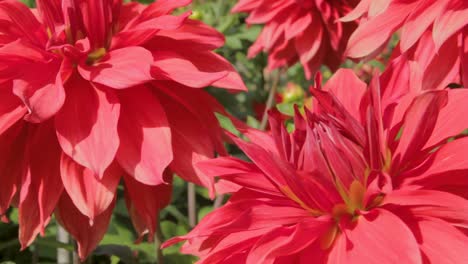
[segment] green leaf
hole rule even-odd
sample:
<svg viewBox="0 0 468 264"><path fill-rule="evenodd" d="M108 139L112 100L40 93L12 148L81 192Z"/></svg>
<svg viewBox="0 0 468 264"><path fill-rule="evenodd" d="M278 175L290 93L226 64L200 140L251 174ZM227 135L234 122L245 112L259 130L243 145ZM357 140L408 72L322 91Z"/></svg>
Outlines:
<svg viewBox="0 0 468 264"><path fill-rule="evenodd" d="M215 113L216 116L221 127L234 134L238 136L241 134L237 129L229 118L219 113Z"/></svg>
<svg viewBox="0 0 468 264"><path fill-rule="evenodd" d="M282 113L289 116L294 116L294 103L281 103L276 105L277 109Z"/></svg>
<svg viewBox="0 0 468 264"><path fill-rule="evenodd" d="M211 206L204 206L206 207L202 207L198 212L198 221L200 221L209 213L213 211L213 207Z"/></svg>

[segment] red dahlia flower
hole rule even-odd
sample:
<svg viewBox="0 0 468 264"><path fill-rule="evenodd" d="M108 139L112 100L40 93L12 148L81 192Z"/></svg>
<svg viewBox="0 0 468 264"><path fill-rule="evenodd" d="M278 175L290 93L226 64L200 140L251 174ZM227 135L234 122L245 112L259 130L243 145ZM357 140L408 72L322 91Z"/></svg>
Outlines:
<svg viewBox="0 0 468 264"><path fill-rule="evenodd" d="M311 78L316 70L324 63L334 71L341 64L347 41L355 27L352 23L342 23L336 20L348 13L358 1L350 0L334 0L330 1L306 0L279 0L275 1L263 0L240 0L238 4L233 8L233 12L248 12L249 16L246 21L249 24L265 24L264 28L257 40L249 51L249 56L253 57L262 51L268 52L268 69L273 69L294 64L299 60L304 67L307 78Z"/></svg>
<svg viewBox="0 0 468 264"><path fill-rule="evenodd" d="M426 79L435 78L447 77L448 83L453 82L463 83L466 88L468 81L468 0L415 0L411 1L393 0L378 1L362 0L353 11L340 20L345 21L352 21L362 17L360 25L350 37L346 53L349 57L356 58L372 57L378 54L387 44L393 33L401 29L399 49L404 53L409 53L410 59L417 60L420 64L427 65L426 74ZM428 87L434 84L428 83Z"/></svg>
<svg viewBox="0 0 468 264"><path fill-rule="evenodd" d="M191 0L160 0L149 6L133 3L124 4L119 0L37 0L37 10L31 10L19 2L11 0L0 1L0 154L0 214L2 218L11 203L19 207L20 239L23 248L29 245L38 233L43 231L55 208L59 221L78 239L80 256L84 257L94 248L106 231L115 198L116 186L124 175L127 203L136 228L141 236L154 233L157 212L167 201L170 194L169 184L172 171L187 179L206 186L212 186L212 178L203 177L191 163L214 156L215 152L223 152L220 129L212 112L222 108L216 101L200 88L210 85L231 89L245 89L240 77L227 61L212 51L224 44L222 35L204 24L188 19L189 12L178 16L170 15L174 9L188 4Z"/></svg>
<svg viewBox="0 0 468 264"><path fill-rule="evenodd" d="M253 162L247 162L234 158L220 158L199 163L199 168L207 174L220 177L219 190L234 193L227 204L205 217L197 227L187 235L170 240L164 246L187 240L181 251L199 256L199 263L443 263L468 263L468 191L466 152L468 145L468 138L460 138L447 143L447 139L458 135L468 124L467 110L468 91L464 89L432 91L415 96L408 94L383 107L379 91L393 88L404 75L389 76L387 71L379 80L375 78L369 89L349 70L339 70L323 89L311 89L318 102L313 113L307 110L306 117L296 114L294 131L290 134L274 112L270 119L271 134L253 130L244 131L251 143L232 137Z"/></svg>

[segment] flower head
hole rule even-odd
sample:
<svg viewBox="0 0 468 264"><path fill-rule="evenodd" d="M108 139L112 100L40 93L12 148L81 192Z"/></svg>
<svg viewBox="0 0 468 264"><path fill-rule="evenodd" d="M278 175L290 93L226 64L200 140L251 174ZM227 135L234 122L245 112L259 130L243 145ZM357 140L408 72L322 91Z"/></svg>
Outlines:
<svg viewBox="0 0 468 264"><path fill-rule="evenodd" d="M261 24L265 25L259 37L249 51L249 56L253 57L262 51L268 52L268 68L273 69L291 65L299 61L304 67L307 78L311 78L317 69L323 64L335 71L343 60L343 56L347 41L355 27L355 24L336 22L339 18L347 14L354 6L356 1L351 0L329 1L299 0L280 0L272 2L267 0L242 0L233 8L233 12L248 12L249 16L246 21L249 24Z"/></svg>
<svg viewBox="0 0 468 264"><path fill-rule="evenodd" d="M349 70L339 70L325 86L311 89L316 101L312 112L307 109L305 117L298 112L295 117L295 130L289 134L276 112L272 112L270 120L271 134L251 129L244 129L244 134L251 142L247 142L233 136L235 142L253 162L225 157L199 163L199 168L207 174L220 177L217 190L233 194L227 204L211 213L189 234L168 241L164 246L187 240L181 251L200 257L200 263L311 263L406 263L462 263L468 261L467 247L468 205L467 181L468 165L465 159L468 137L457 138L447 144L447 139L458 136L465 128L468 120L466 116L468 93L465 89L433 91L415 95L411 93L388 99L385 92L399 85L413 85L403 75L386 72L380 77L374 77L369 89Z"/></svg>
<svg viewBox="0 0 468 264"><path fill-rule="evenodd" d="M441 82L444 87L452 82L462 83L466 87L468 83L468 2L463 0L444 0L438 1L434 0L428 1L423 0L409 1L390 0L384 1L378 1L362 0L354 10L340 20L344 22L351 21L361 18L360 24L350 37L347 49L346 55L353 58L360 58L373 57L386 47L393 34L399 30L401 31L398 52L407 54L411 60L417 60L423 70L425 80L423 86L436 88L436 82Z"/></svg>
<svg viewBox="0 0 468 264"><path fill-rule="evenodd" d="M211 85L234 90L244 90L245 86L232 66L224 59L211 51L223 45L224 39L220 33L198 21L189 20L189 12L178 16L170 15L174 9L190 4L190 0L160 0L148 6L133 2L124 4L121 0L37 0L37 10L31 10L19 1L0 1L0 152L2 156L0 163L0 215L4 221L4 214L14 200L19 209L20 240L24 248L28 246L39 232L43 231L55 209L59 220L78 240L81 258L85 256L95 247L106 231L115 199L115 192L122 175L125 180L127 203L137 230L142 237L146 232L152 238L155 228L157 211L167 203L170 192L171 173L175 172L186 179L210 187L214 181L201 173L191 164L224 152L221 138L222 132L212 111L222 111L221 106L201 88Z"/></svg>

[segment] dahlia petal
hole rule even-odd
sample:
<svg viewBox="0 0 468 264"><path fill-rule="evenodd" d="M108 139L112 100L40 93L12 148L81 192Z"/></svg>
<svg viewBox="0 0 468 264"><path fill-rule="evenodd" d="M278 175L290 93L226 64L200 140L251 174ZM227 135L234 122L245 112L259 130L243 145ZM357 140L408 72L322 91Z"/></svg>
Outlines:
<svg viewBox="0 0 468 264"><path fill-rule="evenodd" d="M25 117L26 120L34 123L40 123L52 117L60 110L64 103L65 99L65 91L63 85L64 80L62 80L62 70L66 71L66 63L63 63L61 67L56 63L51 63L45 64L28 70L34 70L36 76L41 76L45 79L46 83L40 81L36 83L35 76L31 76L27 79L18 79L13 81L13 91L24 103L27 107L29 112ZM53 70L55 67L56 71Z"/></svg>
<svg viewBox="0 0 468 264"><path fill-rule="evenodd" d="M393 0L372 0L374 1L370 1L370 4L368 14L371 17L377 16L379 14L385 11L389 5L392 1Z"/></svg>
<svg viewBox="0 0 468 264"><path fill-rule="evenodd" d="M144 21L132 26L129 25L126 29L120 32L115 36L113 38L111 49L118 49L127 47L132 46L137 46L143 44L155 36L158 31L173 30L180 31L176 29L178 29L185 24L191 12L187 12L179 16L165 15L157 17Z"/></svg>
<svg viewBox="0 0 468 264"><path fill-rule="evenodd" d="M463 85L466 87L468 86L468 28L466 28L463 33L462 37L461 64L462 80L461 80Z"/></svg>
<svg viewBox="0 0 468 264"><path fill-rule="evenodd" d="M416 239L410 229L405 223L392 213L386 210L376 209L360 217L353 229L345 229L343 234L337 239L341 240L341 245L345 246L346 258L346 262L355 263L396 263L400 262L405 263L422 263L421 257Z"/></svg>
<svg viewBox="0 0 468 264"><path fill-rule="evenodd" d="M462 29L466 25L468 25L468 19L467 21L468 13L468 2L464 1L449 1L445 9L435 20L433 30L433 36L437 51L442 45L442 44L454 34Z"/></svg>
<svg viewBox="0 0 468 264"><path fill-rule="evenodd" d="M431 156L430 165L428 169L424 171L424 175L428 176L435 175L443 173L447 173L451 171L468 170L468 164L466 161L466 156L468 149L468 137L464 137L459 139L455 140L443 145L436 151Z"/></svg>
<svg viewBox="0 0 468 264"><path fill-rule="evenodd" d="M269 264L278 263L275 261L278 257L292 255L303 250L320 238L333 224L331 219L314 219L301 222L295 225L279 227L262 236L250 250L246 263L271 263Z"/></svg>
<svg viewBox="0 0 468 264"><path fill-rule="evenodd" d="M0 134L0 180L2 183L0 186L0 215L3 215L9 208L13 198L17 191L21 180L21 175L23 168L23 158L26 141L26 133L22 131L23 123L19 122L11 127L11 128Z"/></svg>
<svg viewBox="0 0 468 264"><path fill-rule="evenodd" d="M144 236L146 233L149 241L153 241L156 231L159 212L161 209L169 204L171 199L172 186L169 184L163 184L156 186L151 186L143 184L133 178L134 177L124 176L125 184L125 192L126 204L134 226L139 236L138 241L142 241Z"/></svg>
<svg viewBox="0 0 468 264"><path fill-rule="evenodd" d="M72 159L65 154L62 154L61 161L61 173L62 181L66 191L75 205L75 206L81 213L89 218L92 223L95 217L106 211L114 199L115 193L121 177L121 170L116 166L111 165L106 171L101 179L90 170L78 164Z"/></svg>
<svg viewBox="0 0 468 264"><path fill-rule="evenodd" d="M221 157L213 159L199 162L195 165L208 176L214 177L218 176L222 176L236 174L249 173L254 172L252 173L258 172L258 169L255 165L233 157Z"/></svg>
<svg viewBox="0 0 468 264"><path fill-rule="evenodd" d="M0 13L5 14L5 17L9 23L10 22L13 27L12 33L18 37L27 38L31 43L35 43L39 46L43 46L47 41L47 36L44 30L41 28L42 26L39 22L36 17L26 5L18 1L7 0L9 1L2 1L0 4Z"/></svg>
<svg viewBox="0 0 468 264"><path fill-rule="evenodd" d="M288 199L262 200L257 200L248 198L227 204L204 217L203 224L201 223L190 233L186 236L187 238L199 236L204 236L221 233L227 233L261 229L294 224L310 218L310 214L301 208L294 206L293 202ZM242 193L237 193L238 196L242 196Z"/></svg>
<svg viewBox="0 0 468 264"><path fill-rule="evenodd" d="M174 30L179 28L184 25L186 21L191 14L191 13L192 12L188 11L179 16L167 15L160 16L140 23L133 28L135 30L146 30L151 29L170 30Z"/></svg>
<svg viewBox="0 0 468 264"><path fill-rule="evenodd" d="M206 176L213 177L217 176L221 177L216 186L218 193L231 193L231 190L238 190L241 186L258 192L262 192L273 195L282 195L279 191L261 172L255 165L232 157L221 157L219 158L197 162L196 167L202 171Z"/></svg>
<svg viewBox="0 0 468 264"><path fill-rule="evenodd" d="M420 248L423 253L431 263L464 263L468 262L468 253L466 249L468 245L468 237L448 223L437 219L433 219L429 220L423 220L418 223L418 230L417 230L421 237L421 243Z"/></svg>
<svg viewBox="0 0 468 264"><path fill-rule="evenodd" d="M253 10L245 21L249 24L262 24L267 22L271 20L281 12L282 12L287 8L294 4L295 3L293 3L289 1L278 1L272 2L262 1L260 5L254 10Z"/></svg>
<svg viewBox="0 0 468 264"><path fill-rule="evenodd" d="M11 88L11 87L7 87L9 86L0 88L0 135L6 131L25 115L26 111L25 107L21 105L21 101L12 93Z"/></svg>
<svg viewBox="0 0 468 264"><path fill-rule="evenodd" d="M367 0L361 0L352 11L351 11L344 16L339 19L339 21L344 22L349 22L354 21L363 16L369 9L371 3L375 1Z"/></svg>
<svg viewBox="0 0 468 264"><path fill-rule="evenodd" d="M459 36L454 35L451 39L447 40L440 48L437 52L435 50L431 55L432 58L428 64L424 66L424 76L422 84L422 88L426 90L444 89L458 76L460 71L459 67L460 59L459 48L457 42L457 37ZM420 55L420 57L427 56L428 58L431 56L424 55ZM417 60L421 60L420 58Z"/></svg>
<svg viewBox="0 0 468 264"><path fill-rule="evenodd" d="M450 138L461 134L464 130L468 128L468 116L464 113L468 113L468 106L466 103L468 99L468 90L464 89L457 89L453 90L447 90L448 100L447 104L441 109L438 115L437 120L435 126L431 135L427 141L424 147L429 148Z"/></svg>
<svg viewBox="0 0 468 264"><path fill-rule="evenodd" d="M123 89L142 84L153 79L152 78L150 72L151 66L153 59L151 52L141 47L127 47L111 51L95 64L91 65L83 64L79 65L78 70L84 79L116 89Z"/></svg>
<svg viewBox="0 0 468 264"><path fill-rule="evenodd" d="M96 174L102 177L106 169L112 162L119 146L119 136L117 132L117 124L119 117L120 105L114 92L107 88L99 89L92 87L90 83L78 77L69 81L67 87L67 97L64 105L55 118L55 122L58 139L62 148L65 153L78 163L90 169ZM86 107L83 106L83 102L86 102Z"/></svg>
<svg viewBox="0 0 468 264"><path fill-rule="evenodd" d="M265 150L254 144L245 142L231 135L231 138L243 151L274 184L287 196L290 197L306 210L317 212L319 210L311 209L312 208L328 208L329 201L327 200L328 196L323 193L324 190L319 181L315 181L310 177L301 177L293 170L292 166L278 157L273 155ZM306 183L308 186L307 190L303 187Z"/></svg>
<svg viewBox="0 0 468 264"><path fill-rule="evenodd" d="M339 69L327 82L324 86L323 90L331 92L340 102L347 111L357 120L361 120L360 106L368 86L356 76L352 70L348 69ZM346 89L341 89L344 87L349 87Z"/></svg>
<svg viewBox="0 0 468 264"><path fill-rule="evenodd" d="M382 13L370 19L362 24L354 31L349 40L346 55L353 58L361 58L373 53L375 51L388 40L395 31L401 26L408 15L414 8L417 2L411 3L402 3L395 1L390 4L383 14Z"/></svg>
<svg viewBox="0 0 468 264"><path fill-rule="evenodd" d="M431 190L407 190L404 189L400 190L394 191L386 195L383 204L395 204L395 205L408 207L412 214L419 217L433 217L441 219L448 222L452 225L468 229L468 205L465 199L459 196L446 192Z"/></svg>
<svg viewBox="0 0 468 264"><path fill-rule="evenodd" d="M142 86L119 92L119 96L122 110L120 115L119 128L118 130L121 143L116 157L119 163L126 172L140 182L149 185L156 185L164 183L163 175L164 171L173 160L173 152L171 142L172 138L170 126L164 109L157 97L146 87Z"/></svg>
<svg viewBox="0 0 468 264"><path fill-rule="evenodd" d="M40 231L44 235L44 230L57 203L62 192L63 188L60 176L60 160L61 150L55 136L53 124L49 123L43 123L35 127L30 126L25 149L23 170L23 174L19 199L19 239L23 249L31 244Z"/></svg>
<svg viewBox="0 0 468 264"><path fill-rule="evenodd" d="M193 0L159 0L147 7L141 14L142 18L153 17L155 17L169 14L171 13L177 8L189 5L192 1Z"/></svg>
<svg viewBox="0 0 468 264"><path fill-rule="evenodd" d="M213 247L213 250L208 252L207 256L202 259L199 263L202 264L219 263L223 263L232 257L237 256L238 263L245 263L246 255L245 251L249 249L258 239L258 237L271 230L271 228L267 228L269 229L256 230L244 232L240 232L232 233L227 235L219 236L211 236L209 241L204 241L204 244L198 245L200 241L195 241L197 244L194 246L190 245L191 241L187 243L182 247L181 251L185 253L187 248L190 249L198 247L202 249L207 245ZM233 243L230 241L240 241L237 243ZM204 251L201 255L202 256L206 255Z"/></svg>
<svg viewBox="0 0 468 264"><path fill-rule="evenodd" d="M187 20L181 27L176 30L162 30L157 32L156 38L160 37L164 37L168 38L185 43L190 44L190 47L193 49L199 48L203 50L211 50L219 48L224 45L225 41L224 35L219 32L215 29L207 25L202 22L194 20ZM153 40L158 42L161 40Z"/></svg>
<svg viewBox="0 0 468 264"><path fill-rule="evenodd" d="M218 124L213 112L220 107L216 100L207 94L199 90L182 87L174 86L170 83L157 84L154 91L164 108L170 124L172 136L172 148L174 152L174 159L170 166L171 170L184 179L210 188L210 194L214 196L214 189L213 187L214 179L205 175L194 166L198 161L214 158L216 152L221 154L225 152L221 142L222 131ZM204 108L194 107L197 105L204 105ZM179 92L175 93L173 88L177 88Z"/></svg>
<svg viewBox="0 0 468 264"><path fill-rule="evenodd" d="M190 87L203 88L210 85L219 80L227 76L227 71L207 72L199 70L194 62L189 59L184 58L175 53L167 52L153 52L153 54L156 59L153 65L152 74L156 80L173 80L179 83ZM206 60L203 56L201 59Z"/></svg>
<svg viewBox="0 0 468 264"><path fill-rule="evenodd" d="M313 20L313 24L306 28L300 35L295 38L295 46L302 64L308 64L312 60L319 50L322 44L323 30L323 26L315 24ZM307 76L310 78L313 73L309 72Z"/></svg>
<svg viewBox="0 0 468 264"><path fill-rule="evenodd" d="M400 167L408 164L412 160L411 157L418 158L417 153L420 152L427 141L432 135L439 115L439 111L446 105L448 96L446 91L434 91L425 93L415 98L415 99L406 111L403 123L403 131L396 150L395 151L395 159L406 163L404 164L399 164Z"/></svg>
<svg viewBox="0 0 468 264"><path fill-rule="evenodd" d="M287 26L288 30L286 31L285 32L285 38L289 40L299 35L303 32L309 27L311 27L312 19L313 19L312 15L308 12L304 12L303 14L298 15L298 17L291 16L289 19L291 24ZM316 41L320 42L319 40Z"/></svg>
<svg viewBox="0 0 468 264"><path fill-rule="evenodd" d="M432 24L435 19L443 10L448 1L444 0L442 1L422 1L411 13L406 20L402 28L401 38L400 45L402 52L406 52L409 48L415 44L418 39L420 39L425 30Z"/></svg>
<svg viewBox="0 0 468 264"><path fill-rule="evenodd" d="M256 143L272 153L277 155L281 155L280 154L277 147L276 147L280 141L282 140L274 136L274 140L270 135L265 134L263 131L246 126L241 128L236 124L238 130L240 130L244 136L245 136L252 142L256 142ZM272 124L272 123L279 123L277 117L273 112L269 112L269 119L270 127L272 127L273 135L274 135L276 130Z"/></svg>
<svg viewBox="0 0 468 264"><path fill-rule="evenodd" d="M247 12L256 8L260 5L262 1L243 0L239 0L236 4L232 9L231 12L235 13L240 12Z"/></svg>
<svg viewBox="0 0 468 264"><path fill-rule="evenodd" d="M97 216L93 222L93 225L90 225L88 217L84 215L76 208L71 199L65 192L61 197L55 212L56 219L74 238L78 244L78 255L83 262L89 254L93 251L105 235L111 218L113 209L115 205L115 201L101 214Z"/></svg>

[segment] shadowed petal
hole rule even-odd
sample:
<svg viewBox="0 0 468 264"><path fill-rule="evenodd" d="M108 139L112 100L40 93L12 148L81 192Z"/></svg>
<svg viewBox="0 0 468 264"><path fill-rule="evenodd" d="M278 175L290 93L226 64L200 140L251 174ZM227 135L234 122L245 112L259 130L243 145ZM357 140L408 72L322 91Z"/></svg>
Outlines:
<svg viewBox="0 0 468 264"><path fill-rule="evenodd" d="M30 125L28 128L28 137L24 157L23 171L19 201L19 224L20 228L19 235L19 239L23 249L31 244L40 231L44 235L44 230L57 203L62 192L63 188L60 176L60 160L61 150L56 138L52 122L48 122L36 126Z"/></svg>
<svg viewBox="0 0 468 264"><path fill-rule="evenodd" d="M141 86L120 92L119 96L121 103L122 110L119 123L119 136L122 140L116 157L119 163L126 172L140 182L149 185L156 185L164 182L163 175L164 170L169 166L173 159L173 152L171 142L172 135L165 111L157 97L151 92L149 88Z"/></svg>
<svg viewBox="0 0 468 264"><path fill-rule="evenodd" d="M122 176L120 168L115 165L111 165L106 171L101 179L89 169L78 164L65 154L62 154L61 161L61 173L62 181L66 191L79 211L93 222L96 216L101 214L107 209L114 199L115 193L121 177Z"/></svg>
<svg viewBox="0 0 468 264"><path fill-rule="evenodd" d="M78 255L83 262L89 254L93 251L102 239L107 231L108 226L111 218L113 209L115 205L115 201L101 214L95 217L93 225L90 225L88 217L80 213L80 211L76 208L71 199L65 192L61 197L55 212L56 219L73 237L78 242Z"/></svg>
<svg viewBox="0 0 468 264"><path fill-rule="evenodd" d="M117 133L117 124L120 112L120 105L116 96L113 91L106 89L103 90L92 87L89 82L78 77L68 81L67 87L67 98L64 105L56 117L55 120L58 138L64 152L74 160L80 164L90 169L96 174L102 177L106 169L112 162L116 154L119 144L119 137Z"/></svg>

